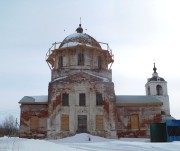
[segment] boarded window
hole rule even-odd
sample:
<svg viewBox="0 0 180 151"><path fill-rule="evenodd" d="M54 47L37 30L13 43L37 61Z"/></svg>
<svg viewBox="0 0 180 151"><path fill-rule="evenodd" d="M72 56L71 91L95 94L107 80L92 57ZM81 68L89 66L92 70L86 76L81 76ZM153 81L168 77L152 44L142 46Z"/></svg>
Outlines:
<svg viewBox="0 0 180 151"><path fill-rule="evenodd" d="M96 115L96 130L104 130L104 124L103 115Z"/></svg>
<svg viewBox="0 0 180 151"><path fill-rule="evenodd" d="M102 94L100 93L96 93L96 104L97 106L102 105L103 105L103 101Z"/></svg>
<svg viewBox="0 0 180 151"><path fill-rule="evenodd" d="M79 53L78 56L78 65L84 65L84 54L83 53Z"/></svg>
<svg viewBox="0 0 180 151"><path fill-rule="evenodd" d="M61 130L63 130L68 131L69 129L69 115L62 115L61 118Z"/></svg>
<svg viewBox="0 0 180 151"><path fill-rule="evenodd" d="M86 105L85 102L86 102L85 97L85 93L80 93L79 96L79 106L85 106Z"/></svg>
<svg viewBox="0 0 180 151"><path fill-rule="evenodd" d="M69 106L69 94L65 93L63 93L62 96L62 106Z"/></svg>
<svg viewBox="0 0 180 151"><path fill-rule="evenodd" d="M138 115L131 115L130 119L131 121L131 129L139 129L139 119Z"/></svg>
<svg viewBox="0 0 180 151"><path fill-rule="evenodd" d="M98 56L98 69L102 69L102 61L101 56Z"/></svg>
<svg viewBox="0 0 180 151"><path fill-rule="evenodd" d="M63 67L63 56L59 56L58 67L61 68Z"/></svg>
<svg viewBox="0 0 180 151"><path fill-rule="evenodd" d="M33 130L38 130L39 122L39 118L36 116L31 116L30 123L30 129Z"/></svg>

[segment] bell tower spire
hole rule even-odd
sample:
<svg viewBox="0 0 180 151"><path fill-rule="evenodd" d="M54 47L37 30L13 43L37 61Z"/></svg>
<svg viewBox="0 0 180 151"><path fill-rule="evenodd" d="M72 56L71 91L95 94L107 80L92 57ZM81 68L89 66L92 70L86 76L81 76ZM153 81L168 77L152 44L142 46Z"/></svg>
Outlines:
<svg viewBox="0 0 180 151"><path fill-rule="evenodd" d="M154 64L153 71L154 71L152 75L154 77L158 77L158 73L157 72L156 73L157 69L155 65L155 61Z"/></svg>
<svg viewBox="0 0 180 151"><path fill-rule="evenodd" d="M155 62L154 65L154 69L153 67L154 73L156 73L157 68L155 66Z"/></svg>

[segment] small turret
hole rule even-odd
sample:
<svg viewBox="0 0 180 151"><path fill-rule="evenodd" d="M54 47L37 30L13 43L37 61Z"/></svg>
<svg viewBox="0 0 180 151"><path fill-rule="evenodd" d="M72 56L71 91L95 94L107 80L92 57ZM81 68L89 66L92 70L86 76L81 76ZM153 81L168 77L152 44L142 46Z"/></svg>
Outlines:
<svg viewBox="0 0 180 151"><path fill-rule="evenodd" d="M80 26L76 29L77 33L83 33L83 27L82 29L81 24L78 25Z"/></svg>

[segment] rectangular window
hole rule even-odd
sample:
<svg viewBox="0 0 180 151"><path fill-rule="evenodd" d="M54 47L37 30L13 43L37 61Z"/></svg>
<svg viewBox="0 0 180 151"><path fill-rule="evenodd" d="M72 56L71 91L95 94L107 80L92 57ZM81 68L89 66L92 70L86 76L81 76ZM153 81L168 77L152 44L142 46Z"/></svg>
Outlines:
<svg viewBox="0 0 180 151"><path fill-rule="evenodd" d="M58 67L61 68L63 67L63 56L59 56Z"/></svg>
<svg viewBox="0 0 180 151"><path fill-rule="evenodd" d="M98 69L102 69L102 63L101 56L98 56Z"/></svg>
<svg viewBox="0 0 180 151"><path fill-rule="evenodd" d="M69 94L65 93L63 93L62 96L62 106L69 106Z"/></svg>
<svg viewBox="0 0 180 151"><path fill-rule="evenodd" d="M102 105L103 105L103 101L102 94L100 93L96 93L96 104L97 106Z"/></svg>
<svg viewBox="0 0 180 151"><path fill-rule="evenodd" d="M104 124L103 115L96 115L96 130L104 130Z"/></svg>
<svg viewBox="0 0 180 151"><path fill-rule="evenodd" d="M85 106L86 105L85 94L86 93L80 93L79 96L79 106Z"/></svg>
<svg viewBox="0 0 180 151"><path fill-rule="evenodd" d="M61 130L63 130L68 131L69 129L69 115L62 115L61 118Z"/></svg>
<svg viewBox="0 0 180 151"><path fill-rule="evenodd" d="M84 65L84 54L83 53L79 53L78 56L78 65Z"/></svg>
<svg viewBox="0 0 180 151"><path fill-rule="evenodd" d="M33 130L38 130L39 124L39 118L36 116L31 116L30 121L30 129Z"/></svg>
<svg viewBox="0 0 180 151"><path fill-rule="evenodd" d="M138 115L131 115L130 117L131 125L131 129L139 129L139 119Z"/></svg>

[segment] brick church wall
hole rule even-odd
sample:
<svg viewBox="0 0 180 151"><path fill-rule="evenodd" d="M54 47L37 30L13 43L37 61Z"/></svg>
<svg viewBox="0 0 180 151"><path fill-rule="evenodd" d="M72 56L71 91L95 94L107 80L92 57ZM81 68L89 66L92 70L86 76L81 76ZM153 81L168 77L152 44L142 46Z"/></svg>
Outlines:
<svg viewBox="0 0 180 151"><path fill-rule="evenodd" d="M161 107L160 103L148 105L142 104L138 105L138 103L135 105L116 105L116 126L117 134L118 138L123 137L150 137L150 124L153 123L159 123L162 121L161 112Z"/></svg>
<svg viewBox="0 0 180 151"><path fill-rule="evenodd" d="M21 104L21 111L20 128L20 137L31 138L41 139L46 138L47 134L47 119L48 113L47 108L47 104Z"/></svg>

